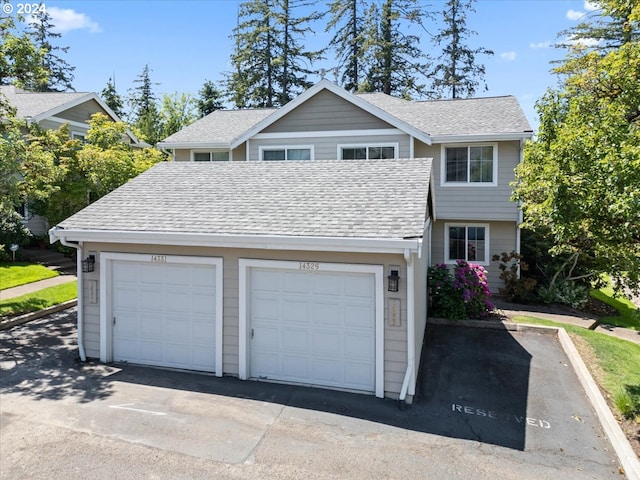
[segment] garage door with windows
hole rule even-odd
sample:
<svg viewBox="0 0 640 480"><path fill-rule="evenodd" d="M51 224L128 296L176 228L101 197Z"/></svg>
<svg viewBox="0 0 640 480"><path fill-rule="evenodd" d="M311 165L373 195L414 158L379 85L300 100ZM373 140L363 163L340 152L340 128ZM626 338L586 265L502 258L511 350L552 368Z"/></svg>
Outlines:
<svg viewBox="0 0 640 480"><path fill-rule="evenodd" d="M191 257L112 254L116 257L111 259L107 270L110 277L110 305L112 357L114 361L212 372L217 371L218 332L221 320L219 307L221 283L219 279L221 268L216 259Z"/></svg>
<svg viewBox="0 0 640 480"><path fill-rule="evenodd" d="M376 391L376 361L381 360L382 352L377 352L378 314L376 271L382 267L357 265L289 262L248 261L245 272L246 306L245 316L247 340L248 377L260 379L321 386L372 393Z"/></svg>

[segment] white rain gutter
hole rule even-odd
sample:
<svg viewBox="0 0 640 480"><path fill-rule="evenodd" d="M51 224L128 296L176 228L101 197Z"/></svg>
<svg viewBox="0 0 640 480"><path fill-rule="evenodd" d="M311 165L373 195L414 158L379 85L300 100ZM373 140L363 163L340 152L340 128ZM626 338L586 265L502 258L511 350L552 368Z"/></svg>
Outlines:
<svg viewBox="0 0 640 480"><path fill-rule="evenodd" d="M84 316L83 286L82 263L83 254L82 251L82 242L71 243L63 236L59 236L55 233L58 227L54 227L49 231L50 243L55 243L58 239L62 245L76 249L76 263L77 267L76 270L78 295L77 306L77 329L79 353L82 362L86 362L86 354L84 346L84 324L83 320Z"/></svg>
<svg viewBox="0 0 640 480"><path fill-rule="evenodd" d="M414 395L415 391L414 371L415 357L415 292L414 265L410 250L405 248L404 253L405 261L407 265L407 367L400 393L399 400L405 404L407 393Z"/></svg>

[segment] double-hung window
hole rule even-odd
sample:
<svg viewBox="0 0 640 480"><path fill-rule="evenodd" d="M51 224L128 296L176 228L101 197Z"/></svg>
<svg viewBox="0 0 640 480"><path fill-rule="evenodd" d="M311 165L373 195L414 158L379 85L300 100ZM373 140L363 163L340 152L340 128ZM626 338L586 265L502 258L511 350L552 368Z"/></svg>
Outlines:
<svg viewBox="0 0 640 480"><path fill-rule="evenodd" d="M466 146L443 146L443 153L442 170L443 172L443 185L496 185L497 181L497 145L468 145Z"/></svg>
<svg viewBox="0 0 640 480"><path fill-rule="evenodd" d="M260 147L260 156L261 160L266 161L291 160L312 160L312 147L306 146L297 146L295 147Z"/></svg>
<svg viewBox="0 0 640 480"><path fill-rule="evenodd" d="M460 224L445 224L445 253L446 263L453 263L457 260L463 260L484 265L489 263L489 225L470 224L466 225Z"/></svg>
<svg viewBox="0 0 640 480"><path fill-rule="evenodd" d="M208 151L206 152L193 152L193 161L227 161L229 160L229 151Z"/></svg>
<svg viewBox="0 0 640 480"><path fill-rule="evenodd" d="M338 145L338 154L340 159L347 160L393 159L397 157L398 144L382 144L378 145Z"/></svg>

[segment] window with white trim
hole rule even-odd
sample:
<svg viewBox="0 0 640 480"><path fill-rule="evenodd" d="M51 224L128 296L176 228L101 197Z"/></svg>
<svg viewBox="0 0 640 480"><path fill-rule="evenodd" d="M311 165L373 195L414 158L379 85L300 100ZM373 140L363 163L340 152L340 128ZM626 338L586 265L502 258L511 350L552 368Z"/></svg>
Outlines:
<svg viewBox="0 0 640 480"><path fill-rule="evenodd" d="M192 160L200 162L201 161L229 161L229 151L203 151L201 152L192 152Z"/></svg>
<svg viewBox="0 0 640 480"><path fill-rule="evenodd" d="M360 160L381 159L393 159L397 157L398 144L381 144L377 145L338 145L339 158L345 160L351 160L356 159Z"/></svg>
<svg viewBox="0 0 640 480"><path fill-rule="evenodd" d="M72 131L71 133L71 137L72 139L81 141L83 143L87 142L86 141L86 134Z"/></svg>
<svg viewBox="0 0 640 480"><path fill-rule="evenodd" d="M497 145L491 144L489 145L459 145L443 146L442 159L442 183L448 185L497 185Z"/></svg>
<svg viewBox="0 0 640 480"><path fill-rule="evenodd" d="M293 147L260 147L260 159L264 161L298 160L312 160L313 155L312 152L312 147L306 146L297 146Z"/></svg>
<svg viewBox="0 0 640 480"><path fill-rule="evenodd" d="M476 224L445 224L445 257L446 263L453 263L457 260L464 260L485 265L489 263L489 226Z"/></svg>

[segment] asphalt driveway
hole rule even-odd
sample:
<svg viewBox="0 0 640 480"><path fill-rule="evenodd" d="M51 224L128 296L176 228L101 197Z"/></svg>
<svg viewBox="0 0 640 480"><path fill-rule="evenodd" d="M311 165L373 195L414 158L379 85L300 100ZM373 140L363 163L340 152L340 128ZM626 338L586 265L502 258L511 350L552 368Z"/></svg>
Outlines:
<svg viewBox="0 0 640 480"><path fill-rule="evenodd" d="M0 333L0 478L448 478L501 479L620 478L617 460L555 336L453 327L429 327L417 403L401 411L397 402L362 395L283 385L278 385L126 365L80 364L75 357L75 309Z"/></svg>

